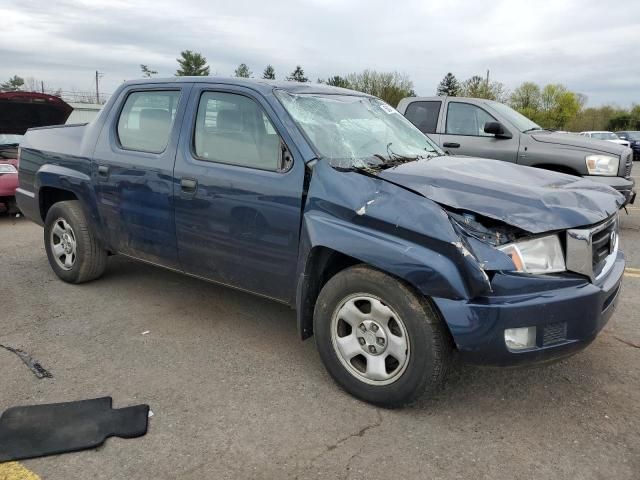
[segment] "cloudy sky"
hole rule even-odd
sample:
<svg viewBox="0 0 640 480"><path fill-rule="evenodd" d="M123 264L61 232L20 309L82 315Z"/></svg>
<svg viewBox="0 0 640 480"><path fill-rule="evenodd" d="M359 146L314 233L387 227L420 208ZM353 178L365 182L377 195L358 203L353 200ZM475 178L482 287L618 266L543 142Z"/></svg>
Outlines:
<svg viewBox="0 0 640 480"><path fill-rule="evenodd" d="M491 70L491 76L511 89L526 80L542 83L562 83L574 91L587 94L589 105L613 103L624 106L640 102L640 10L637 0L619 0L613 3L598 0L495 0L491 3L472 0L206 0L61 0L0 0L0 77L2 81L15 74L44 81L49 88L92 90L95 69L104 72L100 85L103 92L112 92L123 80L140 77L139 64L147 64L167 77L176 73L176 58L183 49L199 50L209 61L212 74L229 77L240 62L247 63L257 77L268 63L273 64L278 78L284 78L299 63L311 80L370 68L387 71L396 70L409 75L419 95L432 95L439 80L450 70L461 80Z"/></svg>

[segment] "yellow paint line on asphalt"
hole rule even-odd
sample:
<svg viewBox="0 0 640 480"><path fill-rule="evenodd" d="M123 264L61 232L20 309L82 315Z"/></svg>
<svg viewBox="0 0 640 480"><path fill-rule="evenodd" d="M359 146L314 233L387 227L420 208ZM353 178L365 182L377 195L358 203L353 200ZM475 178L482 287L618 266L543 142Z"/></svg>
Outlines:
<svg viewBox="0 0 640 480"><path fill-rule="evenodd" d="M4 463L0 463L0 480L40 480L40 477L26 468L18 462L6 462Z"/></svg>
<svg viewBox="0 0 640 480"><path fill-rule="evenodd" d="M633 273L625 272L624 275L625 277L640 278L640 273Z"/></svg>
<svg viewBox="0 0 640 480"><path fill-rule="evenodd" d="M625 270L626 272L639 273L640 273L640 268L638 268L626 267Z"/></svg>

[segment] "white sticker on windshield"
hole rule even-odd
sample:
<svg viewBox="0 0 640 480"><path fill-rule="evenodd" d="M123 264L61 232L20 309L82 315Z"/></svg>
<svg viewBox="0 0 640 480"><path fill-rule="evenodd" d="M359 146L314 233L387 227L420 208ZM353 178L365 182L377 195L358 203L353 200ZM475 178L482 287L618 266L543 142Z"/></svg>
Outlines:
<svg viewBox="0 0 640 480"><path fill-rule="evenodd" d="M381 103L380 106L380 108L384 110L387 114L390 114L397 113L397 112L394 108L387 104L383 103Z"/></svg>

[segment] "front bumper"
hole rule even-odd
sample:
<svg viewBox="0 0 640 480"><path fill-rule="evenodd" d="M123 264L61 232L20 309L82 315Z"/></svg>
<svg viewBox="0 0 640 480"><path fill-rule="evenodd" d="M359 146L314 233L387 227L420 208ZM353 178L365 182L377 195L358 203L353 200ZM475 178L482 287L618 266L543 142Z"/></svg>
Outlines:
<svg viewBox="0 0 640 480"><path fill-rule="evenodd" d="M629 178L610 176L591 176L587 175L583 177L592 181L610 186L622 194L625 198L624 206L634 203L636 194L635 189L635 182L633 178Z"/></svg>
<svg viewBox="0 0 640 480"><path fill-rule="evenodd" d="M604 277L593 283L580 275L568 273L553 275L526 275L508 272L497 272L491 280L493 291L491 295L467 301L438 298L433 299L448 325L463 360L469 363L487 365L506 366L547 362L573 354L585 347L593 340L608 321L614 311L620 290L625 264L624 255L618 251L614 264ZM536 346L526 350L512 351L507 348L504 338L504 329L536 326Z"/></svg>

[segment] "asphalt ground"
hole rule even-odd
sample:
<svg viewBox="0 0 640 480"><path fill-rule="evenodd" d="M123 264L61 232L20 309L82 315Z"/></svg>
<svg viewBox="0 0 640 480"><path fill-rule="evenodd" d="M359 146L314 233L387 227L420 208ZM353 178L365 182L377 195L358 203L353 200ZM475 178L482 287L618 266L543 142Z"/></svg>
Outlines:
<svg viewBox="0 0 640 480"><path fill-rule="evenodd" d="M640 205L622 216L621 242L629 263L618 308L603 332L588 349L564 361L544 367L524 369L477 368L456 364L440 394L403 410L382 410L363 403L340 391L323 368L312 341L299 341L294 312L283 305L117 256L110 259L106 274L100 280L76 287L59 281L47 264L40 227L23 219L0 217L0 343L27 351L54 375L52 379L39 379L13 354L0 348L0 411L12 406L113 396L114 408L147 402L154 413L147 436L135 439L110 438L100 449L0 465L0 480L27 479L245 479L329 478L528 479L639 479L640 471Z"/></svg>

